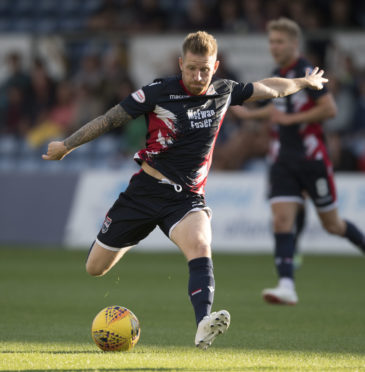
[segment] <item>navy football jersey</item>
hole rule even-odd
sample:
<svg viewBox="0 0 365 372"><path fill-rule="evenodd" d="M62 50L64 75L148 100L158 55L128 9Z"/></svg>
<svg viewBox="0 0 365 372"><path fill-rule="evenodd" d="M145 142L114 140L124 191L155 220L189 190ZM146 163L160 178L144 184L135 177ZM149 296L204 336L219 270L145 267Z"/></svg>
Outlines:
<svg viewBox="0 0 365 372"><path fill-rule="evenodd" d="M204 95L191 95L184 86L180 75L169 78L156 80L152 83L133 93L120 103L127 113L135 118L143 114L145 115L147 127L146 144L145 148L136 153L134 157L138 163L145 161L152 167L159 171L170 180L195 193L203 194L212 158L212 154L217 136L229 105L240 105L253 94L253 84L246 84L224 79L213 79Z"/></svg>
<svg viewBox="0 0 365 372"><path fill-rule="evenodd" d="M320 122L313 122L309 123L302 123L288 126L278 125L273 129L273 140L271 144L271 156L272 160L281 159L287 161L295 161L299 158L306 159L321 159L328 160L328 156L325 144L323 129ZM275 99L273 102L278 110L287 113L294 113L308 110L314 106L317 99L328 92L325 86L322 90L304 89L294 94L288 96ZM304 77L307 68L313 69L309 62L303 58L299 58L293 65L285 69L276 69L273 74L275 76L290 78Z"/></svg>

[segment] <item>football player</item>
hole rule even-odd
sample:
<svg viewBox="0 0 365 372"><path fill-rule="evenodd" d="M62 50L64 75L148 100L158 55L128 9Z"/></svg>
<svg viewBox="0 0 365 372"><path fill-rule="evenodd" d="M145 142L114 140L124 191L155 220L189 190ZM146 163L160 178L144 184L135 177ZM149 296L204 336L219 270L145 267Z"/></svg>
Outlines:
<svg viewBox="0 0 365 372"><path fill-rule="evenodd" d="M322 89L327 80L323 76L323 71L317 68L300 78L290 79L275 77L248 84L213 77L219 65L217 58L217 43L213 36L204 31L188 34L184 41L179 62L181 74L170 78L158 79L133 93L120 103L102 115L87 123L63 141L54 141L49 144L47 154L42 155L44 160L60 160L79 146L113 129L124 125L134 118L145 115L147 127L145 148L136 153L134 159L142 168L137 174L133 175L127 188L119 197L109 211L87 258L86 269L89 274L96 276L104 275L121 259L126 252L143 239L157 226L179 247L188 262L189 274L188 292L194 309L197 327L195 345L202 349L208 348L217 336L225 332L230 324L230 314L225 310L211 313L215 287L211 249L211 212L205 201L204 188L211 163L213 148L226 111L230 105L240 105L244 102L282 97L305 88Z"/></svg>

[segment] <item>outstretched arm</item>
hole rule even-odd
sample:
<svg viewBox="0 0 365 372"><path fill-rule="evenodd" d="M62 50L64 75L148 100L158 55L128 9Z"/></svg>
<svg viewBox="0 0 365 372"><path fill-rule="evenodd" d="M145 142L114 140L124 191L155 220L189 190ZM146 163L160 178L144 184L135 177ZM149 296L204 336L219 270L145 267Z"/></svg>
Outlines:
<svg viewBox="0 0 365 372"><path fill-rule="evenodd" d="M87 123L74 133L63 141L54 141L49 144L47 154L42 155L43 160L62 160L66 155L79 146L94 139L111 130L112 129L119 127L129 122L132 118L122 107L122 106L118 104L110 109L105 114L98 117Z"/></svg>
<svg viewBox="0 0 365 372"><path fill-rule="evenodd" d="M320 68L316 67L310 73L307 69L305 77L301 78L296 78L292 79L276 77L264 79L260 81L253 83L254 90L252 96L245 102L282 97L295 93L302 89L308 88L312 89L319 90L323 88L323 84L328 82L328 79L324 78L323 75L324 71L318 69Z"/></svg>

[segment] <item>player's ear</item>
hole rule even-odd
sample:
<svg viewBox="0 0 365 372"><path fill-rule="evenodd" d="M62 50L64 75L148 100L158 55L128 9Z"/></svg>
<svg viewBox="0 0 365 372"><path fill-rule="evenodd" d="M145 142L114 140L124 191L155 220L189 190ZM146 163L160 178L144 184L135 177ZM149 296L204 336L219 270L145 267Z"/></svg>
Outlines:
<svg viewBox="0 0 365 372"><path fill-rule="evenodd" d="M217 60L216 61L214 65L214 70L213 74L216 72L219 66L220 62L221 61Z"/></svg>
<svg viewBox="0 0 365 372"><path fill-rule="evenodd" d="M181 72L182 70L183 61L181 55L179 58L179 65Z"/></svg>

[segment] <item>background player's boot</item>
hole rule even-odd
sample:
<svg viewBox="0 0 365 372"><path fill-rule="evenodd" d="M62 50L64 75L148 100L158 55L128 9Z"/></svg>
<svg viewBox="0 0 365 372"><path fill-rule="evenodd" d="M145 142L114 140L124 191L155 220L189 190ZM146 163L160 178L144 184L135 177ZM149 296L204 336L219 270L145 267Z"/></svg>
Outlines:
<svg viewBox="0 0 365 372"><path fill-rule="evenodd" d="M271 304L296 305L298 301L298 297L296 292L294 288L288 288L283 286L279 286L275 288L264 289L262 293L263 299L267 302Z"/></svg>
<svg viewBox="0 0 365 372"><path fill-rule="evenodd" d="M210 315L206 316L199 322L195 339L195 345L199 348L204 350L208 348L212 343L218 335L223 334L228 328L230 324L230 316L229 312L225 310L220 311L211 313Z"/></svg>

